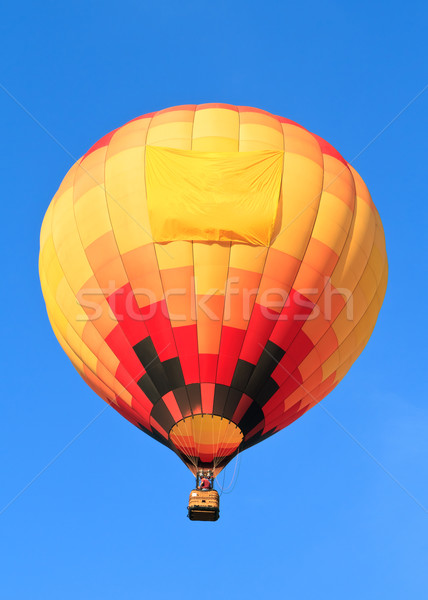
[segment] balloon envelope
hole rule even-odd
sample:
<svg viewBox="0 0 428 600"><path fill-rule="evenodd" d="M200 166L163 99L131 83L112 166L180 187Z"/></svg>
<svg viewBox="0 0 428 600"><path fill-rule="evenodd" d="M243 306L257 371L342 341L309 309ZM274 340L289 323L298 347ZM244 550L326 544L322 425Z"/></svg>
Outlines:
<svg viewBox="0 0 428 600"><path fill-rule="evenodd" d="M94 391L134 425L175 451L191 470L209 466L217 474L234 455L288 426L323 398L339 383L365 346L374 327L386 290L387 262L382 224L363 180L331 145L292 121L255 108L216 104L178 106L140 117L103 137L70 169L48 209L41 230L40 277L49 318L57 338L80 375Z"/></svg>

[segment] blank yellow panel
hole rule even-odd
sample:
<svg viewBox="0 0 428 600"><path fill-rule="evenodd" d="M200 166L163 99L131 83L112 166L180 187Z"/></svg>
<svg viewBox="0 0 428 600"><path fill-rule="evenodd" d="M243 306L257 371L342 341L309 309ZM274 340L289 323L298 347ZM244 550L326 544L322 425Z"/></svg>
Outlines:
<svg viewBox="0 0 428 600"><path fill-rule="evenodd" d="M257 245L269 245L277 214L280 188L283 158L282 152L220 153L188 152L148 146L146 150L146 175L148 210L154 238L158 243L176 240L219 241L243 241Z"/></svg>

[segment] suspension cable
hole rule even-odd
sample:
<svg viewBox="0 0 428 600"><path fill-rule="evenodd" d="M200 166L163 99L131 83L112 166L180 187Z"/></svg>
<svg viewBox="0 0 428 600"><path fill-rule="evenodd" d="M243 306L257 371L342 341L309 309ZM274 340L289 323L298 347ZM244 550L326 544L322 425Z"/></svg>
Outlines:
<svg viewBox="0 0 428 600"><path fill-rule="evenodd" d="M223 481L223 486L218 481L217 484L220 490L220 497L223 493L227 494L232 493L236 485L238 479L239 473L240 461L239 450L236 457L234 470L231 481L227 487L224 487L225 479L225 474L226 466L224 470Z"/></svg>

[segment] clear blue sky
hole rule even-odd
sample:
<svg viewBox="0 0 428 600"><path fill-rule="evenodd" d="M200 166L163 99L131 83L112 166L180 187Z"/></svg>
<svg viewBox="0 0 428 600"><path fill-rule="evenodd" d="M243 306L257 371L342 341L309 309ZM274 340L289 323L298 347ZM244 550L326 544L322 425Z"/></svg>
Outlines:
<svg viewBox="0 0 428 600"><path fill-rule="evenodd" d="M175 455L107 409L0 516L0 597L6 600L188 598L200 587L201 577L209 583L204 598L287 598L299 600L426 599L428 580L427 514L409 495L428 507L428 409L426 399L426 187L428 90L406 107L427 84L427 2L235 1L76 1L70 2L5 2L0 13L0 121L2 212L2 309L0 453L0 511L101 412L105 404L83 384L57 343L46 316L37 273L39 227L48 204L72 161L106 132L141 114L181 103L223 102L256 106L295 120L331 142L349 161L363 151L353 164L367 183L384 222L390 266L390 280L384 305L371 342L343 382L323 403L336 422L319 405L283 432L242 454L233 493L222 496L222 516L216 524L192 523L186 519L186 505L193 478ZM226 471L226 486L232 478L234 462ZM352 440L337 422L352 434Z"/></svg>

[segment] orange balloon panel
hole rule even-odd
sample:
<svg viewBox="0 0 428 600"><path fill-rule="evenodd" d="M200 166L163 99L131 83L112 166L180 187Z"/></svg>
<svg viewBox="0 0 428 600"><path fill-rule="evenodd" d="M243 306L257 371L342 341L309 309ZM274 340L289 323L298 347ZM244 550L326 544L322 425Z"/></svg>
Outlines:
<svg viewBox="0 0 428 600"><path fill-rule="evenodd" d="M70 169L48 209L41 230L40 276L49 318L59 342L84 380L125 418L175 451L191 469L212 468L217 474L234 455L286 427L329 393L342 379L365 346L374 327L386 290L387 262L382 224L363 180L330 144L291 121L254 108L217 104L178 106L137 118L102 138Z"/></svg>

